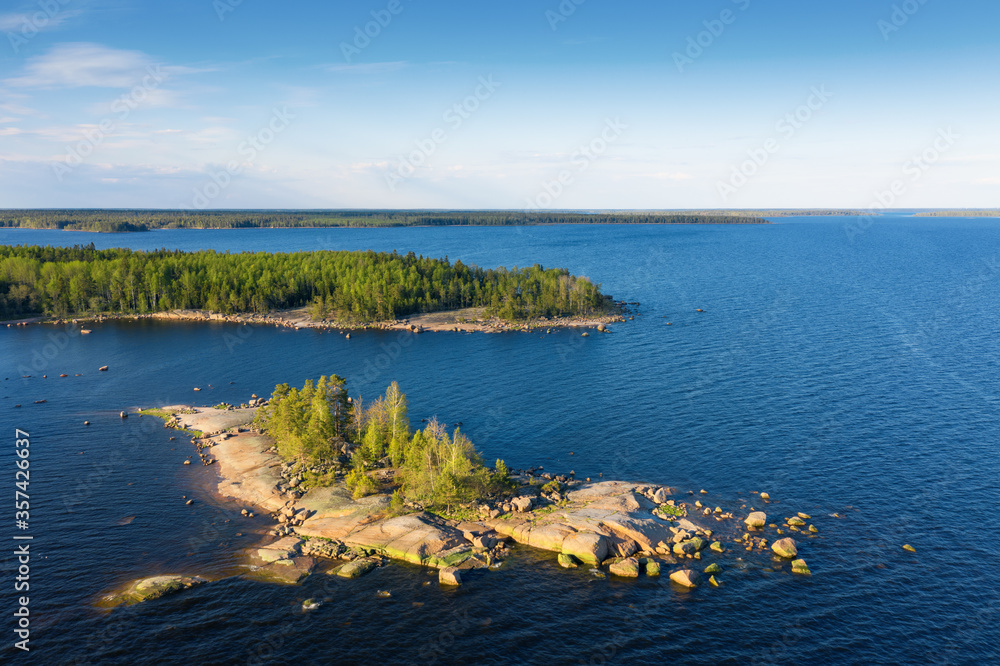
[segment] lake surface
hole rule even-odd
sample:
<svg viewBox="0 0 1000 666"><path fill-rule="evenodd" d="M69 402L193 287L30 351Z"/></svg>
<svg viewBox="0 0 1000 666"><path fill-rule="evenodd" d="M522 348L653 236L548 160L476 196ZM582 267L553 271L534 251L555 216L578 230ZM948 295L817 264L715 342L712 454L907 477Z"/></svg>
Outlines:
<svg viewBox="0 0 1000 666"><path fill-rule="evenodd" d="M0 243L258 251L361 249L412 251L486 266L544 264L588 276L616 298L641 302L641 315L605 335L459 334L337 333L228 325L143 322L98 324L88 337L45 326L0 329L3 387L0 405L9 434L0 458L13 484L15 426L32 434L32 663L733 663L979 663L1000 661L1000 458L996 444L1000 425L1000 223L994 220L886 217L868 225L851 218L789 218L769 226L590 226L493 228L177 231L111 235L3 229ZM490 461L653 483L709 493L705 503L739 511L761 491L770 492L772 517L809 512L821 535L799 546L814 574L808 578L734 566L721 576L726 585L682 594L656 578L622 582L558 568L554 556L522 547L502 569L475 575L459 590L443 590L422 568L395 563L355 582L314 575L299 587L280 587L234 577L152 603L109 611L95 607L102 594L131 579L166 571L221 577L237 572L239 550L258 543L265 523L244 519L211 493L214 469L180 464L193 452L189 443L151 418L119 419L118 411L140 405L235 402L330 372L345 376L353 394L373 398L395 379L409 395L412 421L433 415L463 428ZM311 596L326 602L305 614L300 603ZM9 626L2 656L13 657ZM3 576L15 576L7 555Z"/></svg>

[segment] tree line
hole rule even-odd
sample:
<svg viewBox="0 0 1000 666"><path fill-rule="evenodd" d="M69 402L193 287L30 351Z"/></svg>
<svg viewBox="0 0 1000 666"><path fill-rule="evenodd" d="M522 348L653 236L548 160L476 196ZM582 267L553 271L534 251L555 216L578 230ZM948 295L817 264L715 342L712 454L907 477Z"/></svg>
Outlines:
<svg viewBox="0 0 1000 666"><path fill-rule="evenodd" d="M509 485L509 470L502 460L498 460L493 470L487 468L470 440L457 429L450 434L434 419L421 431L411 432L407 399L395 381L389 386L385 394L366 407L361 399L352 400L348 397L345 379L334 374L314 382L308 379L300 390L283 383L276 387L267 405L258 410L255 421L258 428L275 438L279 454L286 460L297 462L300 470L337 465L346 470L345 482L356 498L381 491L381 484L371 473L377 468L396 469L398 487L393 497L394 508L400 511L404 502L418 503L427 508L450 507L507 489ZM308 485L325 485L336 481L337 475L306 473Z"/></svg>
<svg viewBox="0 0 1000 666"><path fill-rule="evenodd" d="M485 307L487 315L513 321L543 316L586 315L606 311L609 301L588 278L572 276L566 269L547 269L540 266L490 269L413 254L335 251L283 253L220 253L212 250L193 252L162 250L148 252L125 249L97 249L92 245L68 248L33 246L0 246L0 316L7 318L40 313L58 316L103 313L149 313L180 309L202 309L228 313L260 313L312 305L315 317L332 315L362 321L384 321L413 314L470 307Z"/></svg>
<svg viewBox="0 0 1000 666"><path fill-rule="evenodd" d="M137 232L161 229L228 229L251 228L330 227L481 226L549 225L554 224L768 224L767 220L751 211L689 211L677 212L635 211L556 212L542 211L443 211L367 210L291 211L255 210L171 211L167 210L51 210L0 210L0 227L73 230L97 232Z"/></svg>

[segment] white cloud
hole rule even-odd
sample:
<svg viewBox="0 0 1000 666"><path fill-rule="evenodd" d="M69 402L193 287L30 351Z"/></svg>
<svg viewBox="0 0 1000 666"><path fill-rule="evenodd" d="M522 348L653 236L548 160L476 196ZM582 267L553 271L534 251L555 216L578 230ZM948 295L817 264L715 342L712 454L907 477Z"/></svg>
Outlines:
<svg viewBox="0 0 1000 666"><path fill-rule="evenodd" d="M363 64L343 64L327 65L326 70L330 72L338 73L342 72L364 74L377 74L397 71L406 68L409 64L405 61L394 61L392 62L371 63Z"/></svg>
<svg viewBox="0 0 1000 666"><path fill-rule="evenodd" d="M81 9L61 9L51 13L46 11L16 12L0 14L0 31L22 34L26 33L31 34L56 28L71 18L78 16L83 13Z"/></svg>
<svg viewBox="0 0 1000 666"><path fill-rule="evenodd" d="M22 76L5 80L6 85L27 88L71 88L88 86L125 88L137 84L147 72L146 68L153 64L150 58L142 52L115 49L92 43L66 43L55 46L46 54L29 59Z"/></svg>

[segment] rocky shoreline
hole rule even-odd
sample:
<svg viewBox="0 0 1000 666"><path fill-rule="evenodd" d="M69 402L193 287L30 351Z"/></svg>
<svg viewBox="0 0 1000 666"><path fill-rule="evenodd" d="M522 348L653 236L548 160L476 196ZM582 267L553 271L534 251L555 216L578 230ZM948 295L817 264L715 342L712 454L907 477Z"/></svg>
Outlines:
<svg viewBox="0 0 1000 666"><path fill-rule="evenodd" d="M773 502L767 493L758 493L759 505L729 500L730 510L708 504L706 490L679 492L674 488L651 484L585 479L545 472L542 468L517 471L513 478L517 487L512 496L466 505L456 511L462 515L447 517L415 509L404 515L391 515L389 495L374 495L354 500L341 479L332 485L303 490L302 472L280 459L271 439L250 428L255 411L264 401L253 398L247 406L221 408L173 406L156 410L170 427L198 434L191 439L203 464L217 465L219 494L244 505L241 514L251 520L258 513L273 521L268 541L245 552L245 563L254 577L291 585L320 570L346 578L357 578L393 560L434 568L442 585L462 585L464 574L500 567L512 548L521 545L552 552L562 568L580 568L597 578L631 578L666 575L679 590L697 588L706 576L710 586L719 587L727 570L759 566L762 572L787 571L798 576L811 574L798 548L820 534L809 515L798 511L776 520L763 509ZM116 603L135 603L204 583L202 578L177 575L142 579L110 597Z"/></svg>
<svg viewBox="0 0 1000 666"><path fill-rule="evenodd" d="M141 314L103 314L70 318L36 317L8 322L4 322L8 328L38 324L66 325L80 327L86 324L120 320L128 321L149 320L175 321L219 322L257 326L273 326L281 328L334 330L346 335L350 332L372 330L422 332L482 332L486 333L551 331L566 328L584 328L605 331L608 324L622 322L635 318L628 307L639 303L614 303L616 312L596 316L540 318L524 322L510 322L495 318L484 318L481 308L423 314L382 322L349 322L326 319L314 321L307 308L271 312L267 314L246 313L228 314L203 310L178 310Z"/></svg>

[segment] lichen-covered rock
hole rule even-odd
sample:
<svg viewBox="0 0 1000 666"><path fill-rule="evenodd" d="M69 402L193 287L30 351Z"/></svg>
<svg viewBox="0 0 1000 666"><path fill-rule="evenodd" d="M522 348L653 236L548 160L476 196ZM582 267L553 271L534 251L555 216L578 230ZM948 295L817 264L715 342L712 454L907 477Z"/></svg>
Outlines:
<svg viewBox="0 0 1000 666"><path fill-rule="evenodd" d="M659 561L653 560L648 560L645 565L645 569L646 575L652 577L656 577L661 575L661 565Z"/></svg>
<svg viewBox="0 0 1000 666"><path fill-rule="evenodd" d="M630 577L634 578L639 576L640 565L638 558L630 557L611 564L609 568L610 573L616 576L623 577Z"/></svg>
<svg viewBox="0 0 1000 666"><path fill-rule="evenodd" d="M803 575L811 575L811 572L807 564L804 559L797 559L792 562L792 572L796 574Z"/></svg>
<svg viewBox="0 0 1000 666"><path fill-rule="evenodd" d="M118 601L130 604L140 603L160 598L164 596L192 588L208 581L197 576L173 575L161 575L137 580L119 597Z"/></svg>
<svg viewBox="0 0 1000 666"><path fill-rule="evenodd" d="M579 566L579 563L577 559L571 555L563 553L558 554L558 563L564 568L575 568Z"/></svg>
<svg viewBox="0 0 1000 666"><path fill-rule="evenodd" d="M694 537L692 539L678 543L673 546L673 552L677 555L694 555L703 549L706 545L706 541L699 537Z"/></svg>
<svg viewBox="0 0 1000 666"><path fill-rule="evenodd" d="M794 526L798 527L806 525L805 521L797 516L786 519L787 525Z"/></svg>
<svg viewBox="0 0 1000 666"><path fill-rule="evenodd" d="M718 541L714 541L716 542L711 543L710 548L713 552L720 553L724 552L725 549L722 543Z"/></svg>
<svg viewBox="0 0 1000 666"><path fill-rule="evenodd" d="M797 547L795 542L790 536L776 541L771 545L772 551L781 557L786 558L794 558L797 554Z"/></svg>
<svg viewBox="0 0 1000 666"><path fill-rule="evenodd" d="M720 565L716 563L711 563L704 571L704 573L709 574L715 574L722 573L722 569Z"/></svg>

